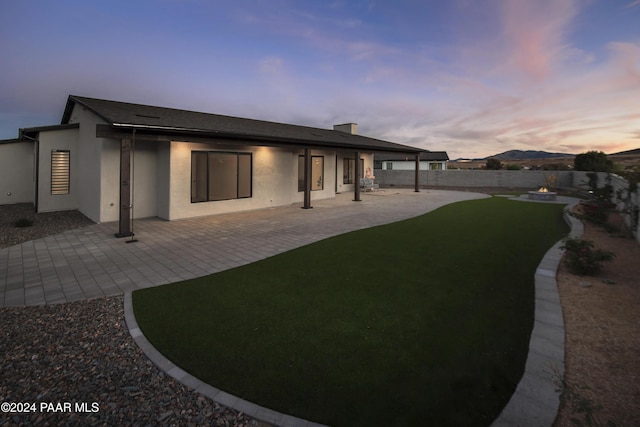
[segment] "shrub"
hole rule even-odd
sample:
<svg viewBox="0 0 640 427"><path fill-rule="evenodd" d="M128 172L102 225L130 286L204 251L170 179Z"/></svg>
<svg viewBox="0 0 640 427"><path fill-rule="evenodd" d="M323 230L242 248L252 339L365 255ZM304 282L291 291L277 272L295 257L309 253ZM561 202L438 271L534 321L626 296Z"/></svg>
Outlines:
<svg viewBox="0 0 640 427"><path fill-rule="evenodd" d="M26 217L22 217L18 219L14 222L14 224L15 226L20 228L29 227L33 225L33 220L30 219Z"/></svg>
<svg viewBox="0 0 640 427"><path fill-rule="evenodd" d="M576 155L574 159L574 166L575 170L581 171L610 172L613 168L613 164L612 160L608 159L606 153L599 151L590 151L588 152Z"/></svg>
<svg viewBox="0 0 640 427"><path fill-rule="evenodd" d="M593 275L600 270L603 262L611 262L616 255L612 252L599 249L594 249L594 244L592 241L572 238L566 238L562 247L560 248L565 250L564 259L565 263L573 274L582 275Z"/></svg>
<svg viewBox="0 0 640 427"><path fill-rule="evenodd" d="M604 203L603 203L596 200L592 201L581 203L583 215L581 217L595 224L601 225L607 222L609 214L609 207Z"/></svg>
<svg viewBox="0 0 640 427"><path fill-rule="evenodd" d="M490 158L486 160L485 169L490 170L501 170L503 167L502 163L499 159L495 158Z"/></svg>

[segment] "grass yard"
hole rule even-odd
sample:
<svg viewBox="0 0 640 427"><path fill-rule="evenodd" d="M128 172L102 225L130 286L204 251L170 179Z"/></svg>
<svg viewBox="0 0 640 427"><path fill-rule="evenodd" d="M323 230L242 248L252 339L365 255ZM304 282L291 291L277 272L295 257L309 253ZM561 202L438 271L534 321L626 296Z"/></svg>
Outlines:
<svg viewBox="0 0 640 427"><path fill-rule="evenodd" d="M497 197L451 204L417 218L337 236L253 264L198 279L133 292L133 304L138 323L149 340L167 357L190 373L220 389L275 410L332 426L489 425L508 401L523 372L533 323L535 269L546 251L569 231L562 217L562 205L519 202Z"/></svg>

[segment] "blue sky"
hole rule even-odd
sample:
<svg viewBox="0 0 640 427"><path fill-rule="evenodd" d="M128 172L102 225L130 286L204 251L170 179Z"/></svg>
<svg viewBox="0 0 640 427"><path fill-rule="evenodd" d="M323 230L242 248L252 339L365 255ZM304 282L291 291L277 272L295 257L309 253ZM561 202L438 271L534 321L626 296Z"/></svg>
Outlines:
<svg viewBox="0 0 640 427"><path fill-rule="evenodd" d="M59 123L68 94L193 110L326 128L345 122L359 123L359 134L449 153L450 157L482 157L511 149L578 153L593 149L611 153L640 147L640 0L442 0L334 1L308 0L232 1L178 0L94 1L3 0L0 4L0 140L17 137L18 128Z"/></svg>

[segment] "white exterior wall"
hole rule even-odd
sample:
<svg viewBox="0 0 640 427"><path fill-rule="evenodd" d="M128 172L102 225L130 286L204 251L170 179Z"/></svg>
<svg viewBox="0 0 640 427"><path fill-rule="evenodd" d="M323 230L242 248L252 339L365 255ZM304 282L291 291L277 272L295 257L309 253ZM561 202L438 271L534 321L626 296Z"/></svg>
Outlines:
<svg viewBox="0 0 640 427"><path fill-rule="evenodd" d="M169 172L164 170L166 159L166 149L160 148L158 158L163 165L158 171L160 189L169 183L168 202L162 194L158 196L158 216L171 220L183 218L256 209L302 202L304 192L298 192L298 156L304 154L303 150L289 150L281 148L215 144L217 145L182 142L171 142L169 149ZM252 197L239 199L205 202L191 203L191 151L209 151L252 152ZM323 190L311 191L311 200L316 200L335 197L335 152L329 151L312 150L312 155L324 156L324 181Z"/></svg>
<svg viewBox="0 0 640 427"><path fill-rule="evenodd" d="M132 158L133 180L133 214L134 218L143 218L157 216L158 212L157 205L158 187L157 183L158 143L150 141L136 141Z"/></svg>
<svg viewBox="0 0 640 427"><path fill-rule="evenodd" d="M121 141L114 139L96 139L101 147L100 170L100 197L98 201L99 207L100 222L117 221L119 217L120 191L120 151Z"/></svg>
<svg viewBox="0 0 640 427"><path fill-rule="evenodd" d="M79 166L81 162L78 149L78 129L67 129L63 130L41 131L38 136L39 166L38 201L37 206L38 212L46 212L77 209L78 205L77 195L79 194L79 187L82 180L79 170ZM70 162L70 177L69 194L59 195L51 195L51 154L52 150L68 150Z"/></svg>
<svg viewBox="0 0 640 427"><path fill-rule="evenodd" d="M119 141L96 138L96 124L107 124L101 119L80 105L76 103L70 117L69 123L80 123L77 152L78 166L78 173L82 178L78 184L78 191L75 195L77 202L78 210L95 222L113 221L118 219L119 189ZM105 179L116 180L112 184ZM103 151L105 145L108 150ZM114 147L116 152L114 157Z"/></svg>
<svg viewBox="0 0 640 427"><path fill-rule="evenodd" d="M0 204L33 203L34 201L35 178L34 171L34 143L30 141L26 142L22 142L0 143Z"/></svg>
<svg viewBox="0 0 640 427"><path fill-rule="evenodd" d="M171 183L171 178L172 174L171 167L171 147L172 143L168 142L160 142L157 144L156 163L156 215L161 218L166 219L170 219Z"/></svg>

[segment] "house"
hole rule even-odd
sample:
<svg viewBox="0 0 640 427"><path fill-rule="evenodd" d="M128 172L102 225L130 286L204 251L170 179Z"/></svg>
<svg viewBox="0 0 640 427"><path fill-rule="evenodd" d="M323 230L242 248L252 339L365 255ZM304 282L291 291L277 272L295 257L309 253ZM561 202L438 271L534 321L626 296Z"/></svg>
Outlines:
<svg viewBox="0 0 640 427"><path fill-rule="evenodd" d="M383 170L415 170L415 156L407 154L389 153L376 153L374 157L374 169ZM449 157L445 151L426 151L421 154L420 159L420 170L446 170L448 165Z"/></svg>
<svg viewBox="0 0 640 427"><path fill-rule="evenodd" d="M70 95L60 125L20 129L18 139L0 141L0 204L32 202L38 212L77 209L95 222L119 221L119 236L130 235L130 219L155 216L169 220L298 203L309 209L313 200L335 197L336 193L354 191L354 201L360 201L359 177L373 168L373 152L397 153L403 156L420 156L421 149L358 135L356 123L337 125L331 130L76 96Z"/></svg>

